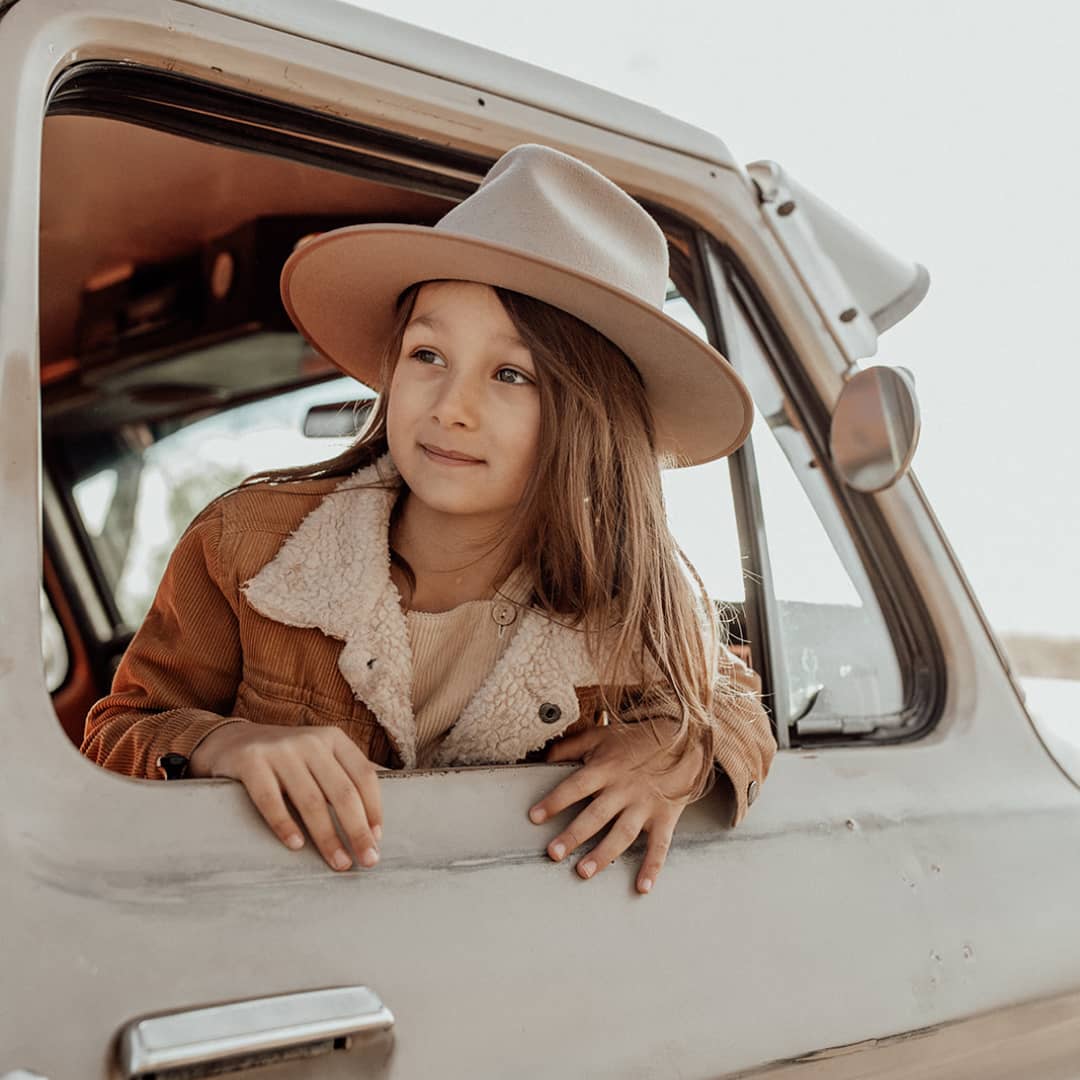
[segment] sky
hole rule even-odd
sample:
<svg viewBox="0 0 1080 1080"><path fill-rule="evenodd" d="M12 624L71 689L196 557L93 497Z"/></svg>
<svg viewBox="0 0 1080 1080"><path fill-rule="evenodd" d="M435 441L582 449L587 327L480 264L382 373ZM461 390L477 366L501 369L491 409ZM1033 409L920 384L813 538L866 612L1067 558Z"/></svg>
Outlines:
<svg viewBox="0 0 1080 1080"><path fill-rule="evenodd" d="M905 366L915 374L924 427L914 469L991 620L999 630L1080 637L1080 571L1074 561L1080 527L1080 486L1075 477L1080 376L1071 332L1077 307L1080 202L1070 195L1080 162L1080 65L1074 63L1080 8L1055 0L1030 0L1025 4L962 0L821 0L754 4L715 0L671 0L661 5L622 0L545 0L543 19L524 18L520 5L464 0L361 0L362 6L565 74L660 109L719 136L741 163L770 158L897 254L925 265L931 276L930 292L918 309L880 339L877 361Z"/></svg>

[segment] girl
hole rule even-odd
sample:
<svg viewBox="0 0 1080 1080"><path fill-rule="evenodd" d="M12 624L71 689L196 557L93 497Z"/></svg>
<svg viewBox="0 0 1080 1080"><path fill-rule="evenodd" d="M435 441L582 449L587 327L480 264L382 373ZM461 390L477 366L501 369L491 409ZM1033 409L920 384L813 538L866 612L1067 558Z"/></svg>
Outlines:
<svg viewBox="0 0 1080 1080"><path fill-rule="evenodd" d="M659 468L715 460L740 446L753 420L749 393L721 355L662 312L668 272L667 242L655 221L617 186L575 157L528 143L503 154L477 190L433 226L363 225L334 230L298 244L281 273L284 304L301 333L343 370L380 391L356 444L337 458L312 467L258 474L214 501L196 517L174 551L150 611L117 669L111 692L88 713L82 752L107 768L138 777L230 777L240 780L274 833L292 848L304 843L288 798L331 867L352 866L328 812L329 803L362 865L374 866L383 829L377 769L540 760L585 762L529 812L536 824L591 795L587 808L547 846L556 861L613 822L605 838L577 867L584 878L607 866L645 830L650 837L637 888L650 891L684 806L709 792L718 768L731 784L737 825L767 774L776 746L749 669L721 645L713 604L667 528ZM696 597L675 556L682 556L700 590Z"/></svg>

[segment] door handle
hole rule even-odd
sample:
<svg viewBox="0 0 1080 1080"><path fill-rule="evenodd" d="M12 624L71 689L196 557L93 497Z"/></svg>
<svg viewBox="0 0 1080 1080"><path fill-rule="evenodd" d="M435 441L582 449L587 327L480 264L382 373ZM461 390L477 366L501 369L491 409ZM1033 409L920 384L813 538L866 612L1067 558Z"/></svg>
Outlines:
<svg viewBox="0 0 1080 1080"><path fill-rule="evenodd" d="M393 1029L394 1017L374 991L364 986L347 986L264 997L146 1017L128 1022L120 1032L118 1047L121 1075L127 1080L154 1075L161 1080L167 1080L170 1070L182 1070L185 1078L208 1076L298 1057L311 1057L341 1049L349 1049L354 1037L372 1038Z"/></svg>

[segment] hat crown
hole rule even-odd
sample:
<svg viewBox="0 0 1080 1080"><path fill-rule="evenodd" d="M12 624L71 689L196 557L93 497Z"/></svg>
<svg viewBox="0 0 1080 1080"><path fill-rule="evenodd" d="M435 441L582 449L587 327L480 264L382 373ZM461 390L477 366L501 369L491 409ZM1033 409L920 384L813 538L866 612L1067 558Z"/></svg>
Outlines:
<svg viewBox="0 0 1080 1080"><path fill-rule="evenodd" d="M471 237L514 248L592 276L662 309L666 294L669 268L667 242L656 221L621 188L584 162L552 148L537 144L520 144L508 151L494 163L475 192L445 214L434 226L435 230Z"/></svg>

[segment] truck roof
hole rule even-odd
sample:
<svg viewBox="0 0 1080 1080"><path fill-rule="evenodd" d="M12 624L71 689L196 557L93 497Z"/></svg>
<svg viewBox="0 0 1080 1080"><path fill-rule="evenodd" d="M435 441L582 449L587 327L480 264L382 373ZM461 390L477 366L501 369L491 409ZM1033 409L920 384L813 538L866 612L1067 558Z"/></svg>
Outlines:
<svg viewBox="0 0 1080 1080"><path fill-rule="evenodd" d="M302 4L284 4L270 0L182 0L192 6L215 11L431 75L564 116L661 147L678 151L723 167L742 171L724 143L715 135L654 108L547 69L367 9L352 0L307 0Z"/></svg>

